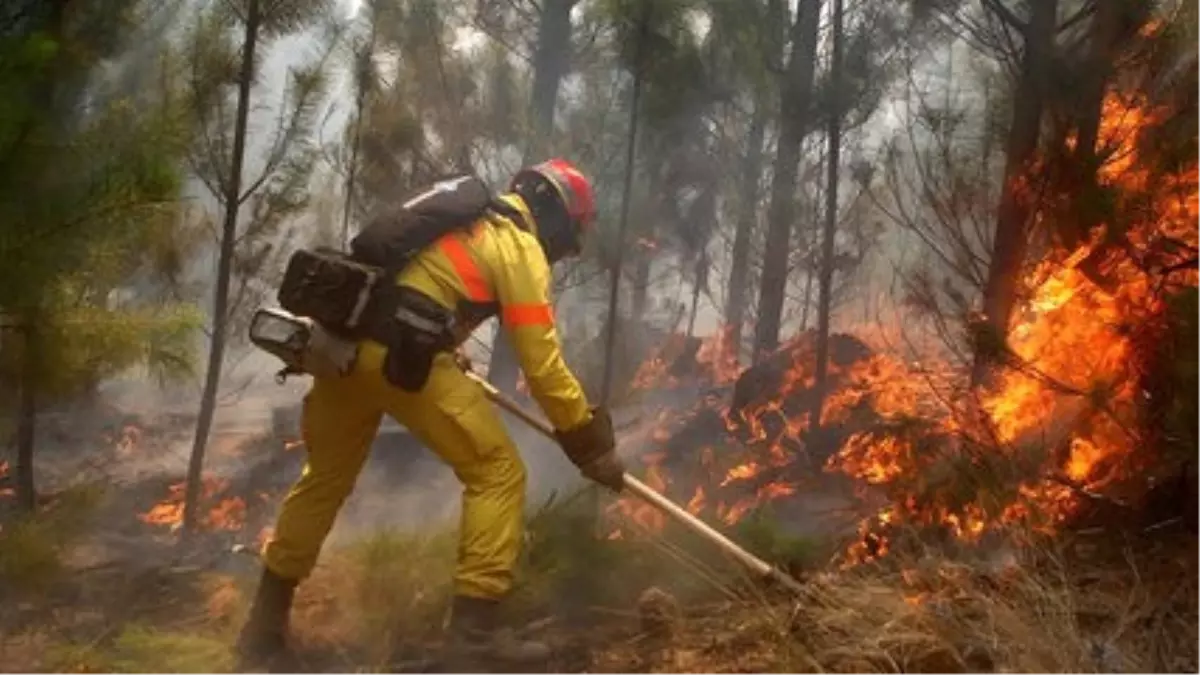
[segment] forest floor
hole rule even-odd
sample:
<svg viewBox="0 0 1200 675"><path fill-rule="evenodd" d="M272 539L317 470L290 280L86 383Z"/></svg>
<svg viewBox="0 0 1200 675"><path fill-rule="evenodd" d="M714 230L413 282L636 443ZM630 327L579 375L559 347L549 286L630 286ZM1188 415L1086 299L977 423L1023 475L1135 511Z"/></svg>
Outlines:
<svg viewBox="0 0 1200 675"><path fill-rule="evenodd" d="M1193 672L1197 670L1197 567L1195 534L1170 528L1140 535L1105 533L1059 537L1054 546L1032 550L999 543L988 550L929 550L843 570L815 564L794 566L806 589L802 598L759 587L735 571L656 540L598 541L581 537L578 517L551 512L535 528L523 571L514 620L554 646L556 657L542 672ZM72 493L48 504L38 519L17 524L3 546L4 601L0 616L0 669L12 672L225 672L234 668L232 647L258 573L253 556L230 553L225 540L202 534L187 553L169 537L143 541L139 557L90 561L85 529L98 508L94 497ZM292 629L305 672L428 672L439 643L454 549L453 531L413 535L384 530L331 548L299 593Z"/></svg>
<svg viewBox="0 0 1200 675"><path fill-rule="evenodd" d="M536 634L556 646L556 659L544 667L549 672L1196 672L1196 578L1194 538L1162 536L1153 545L1129 547L1115 559L1084 564L1047 558L1039 563L1014 563L1003 569L936 558L899 566L817 574L806 580L806 597L796 599L729 586L739 597L689 602L643 590L641 603L612 601L576 609L575 620L560 624L543 622ZM231 645L243 615L253 575L178 564L135 572L117 566L63 575L42 592L5 610L0 662L9 672L223 672L233 668ZM436 649L448 547L381 535L334 552L302 589L296 610L295 635L306 672L421 672Z"/></svg>
<svg viewBox="0 0 1200 675"><path fill-rule="evenodd" d="M1197 672L1197 536L1178 522L1153 529L1104 529L1061 533L1050 540L1017 533L973 546L916 536L877 561L844 569L828 561L844 541L832 528L785 529L769 517L751 518L731 534L760 555L787 566L805 587L800 598L761 586L707 546L670 526L648 534L629 529L622 538L594 537L597 507L587 491L534 505L511 619L557 649L544 672ZM80 466L72 453L44 458L59 483L32 518L0 514L0 670L8 672L226 672L235 668L232 647L258 577L254 554L233 552L236 543L254 550L261 528L270 524L279 496L297 473L302 453L278 450L278 438L233 433L217 439L210 464L217 478L206 502L208 527L183 546L168 521L177 514L171 477L129 457L154 445L176 443L177 421L141 425L135 449L128 438ZM305 670L316 672L428 672L441 639L456 542L452 510L432 516L424 529L367 515L391 510L431 514L435 502L398 498L400 481L418 482L443 502L456 492L449 472L421 460L400 462L377 452L359 490L380 495L369 483L392 486L382 507L356 494L342 518L358 526L336 530L313 576L301 586L294 614L294 637ZM837 499L822 493L809 498L824 505Z"/></svg>

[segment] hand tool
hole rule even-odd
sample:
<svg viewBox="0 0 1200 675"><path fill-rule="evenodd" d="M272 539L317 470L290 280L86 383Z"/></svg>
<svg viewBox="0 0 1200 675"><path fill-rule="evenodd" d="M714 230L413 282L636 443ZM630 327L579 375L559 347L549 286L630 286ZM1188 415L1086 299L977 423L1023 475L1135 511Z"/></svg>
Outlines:
<svg viewBox="0 0 1200 675"><path fill-rule="evenodd" d="M710 541L758 576L775 582L795 593L803 593L803 586L792 577L749 552L668 498L626 472L624 476L624 490L641 499L700 536ZM505 395L487 381L470 370L465 370L467 376L481 386L489 399L502 408L508 411L551 440L556 440L553 428L546 422L535 416L518 403Z"/></svg>

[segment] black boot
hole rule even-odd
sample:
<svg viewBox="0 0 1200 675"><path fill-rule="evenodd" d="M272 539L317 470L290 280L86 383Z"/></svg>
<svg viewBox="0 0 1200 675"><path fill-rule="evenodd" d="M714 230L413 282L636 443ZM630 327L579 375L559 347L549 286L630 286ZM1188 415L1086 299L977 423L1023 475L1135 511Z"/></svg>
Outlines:
<svg viewBox="0 0 1200 675"><path fill-rule="evenodd" d="M530 666L547 663L553 652L546 643L518 638L512 629L502 625L499 601L462 596L456 596L453 602L451 620L442 660L443 672L486 672L493 669L503 669L515 666Z"/></svg>
<svg viewBox="0 0 1200 675"><path fill-rule="evenodd" d="M295 672L294 658L287 644L288 622L297 581L279 576L265 567L248 618L241 632L237 645L239 661L239 670L258 669L287 672Z"/></svg>

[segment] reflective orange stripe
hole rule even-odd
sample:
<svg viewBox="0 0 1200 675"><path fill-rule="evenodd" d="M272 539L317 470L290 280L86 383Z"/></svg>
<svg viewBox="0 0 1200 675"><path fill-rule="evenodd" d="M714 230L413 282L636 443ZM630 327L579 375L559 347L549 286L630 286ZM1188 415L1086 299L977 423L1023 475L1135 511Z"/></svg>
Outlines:
<svg viewBox="0 0 1200 675"><path fill-rule="evenodd" d="M461 240L453 234L442 237L439 241L438 245L442 253L446 255L464 286L468 300L476 302L490 302L492 298L491 293L478 267Z"/></svg>
<svg viewBox="0 0 1200 675"><path fill-rule="evenodd" d="M535 325L549 325L553 323L553 313L549 304L515 304L502 307L502 321L510 326Z"/></svg>

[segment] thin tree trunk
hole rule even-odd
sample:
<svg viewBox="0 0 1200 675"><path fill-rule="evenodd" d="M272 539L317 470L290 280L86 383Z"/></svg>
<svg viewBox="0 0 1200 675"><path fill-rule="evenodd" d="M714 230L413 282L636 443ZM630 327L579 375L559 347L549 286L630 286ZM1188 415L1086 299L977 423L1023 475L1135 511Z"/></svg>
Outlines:
<svg viewBox="0 0 1200 675"><path fill-rule="evenodd" d="M833 0L832 35L832 53L830 65L831 101L827 135L828 142L825 217L822 240L818 304L818 326L815 351L815 394L810 426L813 431L819 429L827 385L832 284L838 209L838 185L841 135L840 123L842 114L840 93L843 28L843 0Z"/></svg>
<svg viewBox="0 0 1200 675"><path fill-rule="evenodd" d="M801 144L807 131L819 18L820 0L800 0L796 19L791 32L792 51L789 58L781 102L781 129L777 147L768 218L768 228L758 307L758 319L755 336L755 359L759 360L776 348L779 341L791 243L794 198Z"/></svg>
<svg viewBox="0 0 1200 675"><path fill-rule="evenodd" d="M355 118L353 128L350 162L348 166L343 213L342 234L342 249L349 250L350 223L352 214L361 141L361 133L368 89L372 84L369 78L373 78L373 66L371 62L376 42L377 16L372 12L369 38L365 54L359 56L356 75L358 79L355 104Z"/></svg>
<svg viewBox="0 0 1200 675"><path fill-rule="evenodd" d="M1026 35L1020 76L1013 100L1013 118L1008 139L1004 185L998 210L991 260L983 295L983 311L988 331L998 339L1006 338L1012 312L1016 302L1020 273L1024 263L1028 240L1028 229L1035 207L1034 189L1026 180L1037 151L1045 102L1045 81L1051 67L1056 29L1058 0L1040 0L1031 4L1031 13ZM986 376L992 355L989 348L976 355L972 381L979 385Z"/></svg>
<svg viewBox="0 0 1200 675"><path fill-rule="evenodd" d="M34 462L39 394L39 381L42 374L43 356L40 331L42 317L39 298L30 298L28 306L21 314L21 328L24 338L16 439L15 476L18 508L30 513L36 508L37 502ZM33 98L38 114L26 116L16 133L17 142L9 143L10 153L0 163L8 175L8 161L15 161L18 151L48 118L54 125L59 119L59 84L68 56L61 49L49 63L35 89ZM66 12L68 0L51 0L43 28L54 42L61 43L66 27ZM34 180L44 180L51 169L41 164ZM52 134L57 130L52 126L48 131Z"/></svg>
<svg viewBox="0 0 1200 675"><path fill-rule="evenodd" d="M539 19L537 46L534 56L534 69L531 96L532 130L524 156L526 162L536 159L548 151L553 130L554 114L561 82L567 71L570 58L571 24L570 13L577 0L545 0Z"/></svg>
<svg viewBox="0 0 1200 675"><path fill-rule="evenodd" d="M33 461L35 446L38 399L37 393L38 381L41 370L41 348L38 327L39 318L37 312L27 312L23 318L22 330L24 342L17 437L17 451L15 467L17 502L20 509L32 513L37 503Z"/></svg>
<svg viewBox="0 0 1200 675"><path fill-rule="evenodd" d="M522 163L531 163L542 160L549 149L553 134L554 112L562 79L567 71L570 54L571 29L570 12L577 0L545 0L540 14L537 41L533 64L534 78L530 101L532 131L527 138ZM515 394L519 373L519 366L515 351L505 330L498 328L493 339L487 379L497 388Z"/></svg>
<svg viewBox="0 0 1200 675"><path fill-rule="evenodd" d="M638 35L634 62L633 85L630 107L630 123L627 142L625 172L615 254L611 275L605 343L605 354L601 390L601 403L606 404L610 401L617 327L619 321L618 306L619 290L629 213L632 196L632 186L635 169L636 146L643 75L641 63L649 26L649 15L652 3L646 2Z"/></svg>
<svg viewBox="0 0 1200 675"><path fill-rule="evenodd" d="M1064 244L1072 249L1087 239L1090 232L1103 222L1106 215L1102 206L1105 202L1097 179L1101 160L1098 145L1105 95L1114 70L1114 63L1120 43L1144 25L1149 11L1143 3L1129 0L1111 0L1098 3L1093 16L1088 54L1079 74L1082 79L1075 121L1076 146L1065 169L1069 172L1067 189L1074 195L1074 219L1063 234ZM1105 283L1099 266L1109 249L1102 245L1097 247L1080 264L1079 269L1096 283Z"/></svg>
<svg viewBox="0 0 1200 675"><path fill-rule="evenodd" d="M708 271L708 264L707 255L698 255L694 270L693 288L689 318L686 335L690 339L694 334L695 323L698 311L698 305L702 288L705 282Z"/></svg>
<svg viewBox="0 0 1200 675"><path fill-rule="evenodd" d="M738 221L731 256L731 266L726 298L725 319L730 347L736 359L740 355L747 297L747 285L751 239L756 229L760 178L762 161L762 149L765 133L765 112L762 105L757 105L751 121L747 150L742 166L742 170Z"/></svg>
<svg viewBox="0 0 1200 675"><path fill-rule="evenodd" d="M651 254L644 253L638 257L635 265L630 296L630 324L635 325L643 319L647 308L648 302L651 269L652 263Z"/></svg>
<svg viewBox="0 0 1200 675"><path fill-rule="evenodd" d="M224 197L225 214L219 255L213 311L213 329L205 382L192 451L189 462L185 498L183 525L185 537L193 533L197 522L197 513L205 449L213 420L222 367L228 320L228 298L241 194L241 183L254 63L254 57L260 19L259 0L249 0L249 5L239 79L239 86L233 143L232 166Z"/></svg>
<svg viewBox="0 0 1200 675"><path fill-rule="evenodd" d="M811 311L811 307L813 279L813 274L809 272L806 274L800 323L799 328L799 332L804 332L808 327L809 318ZM810 243L806 243L806 248L813 245Z"/></svg>

